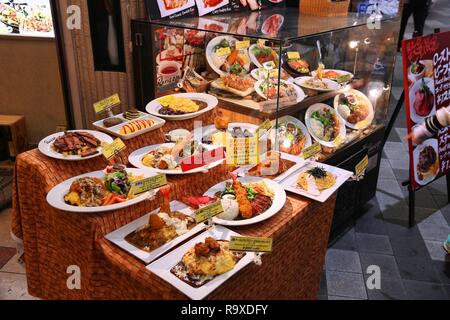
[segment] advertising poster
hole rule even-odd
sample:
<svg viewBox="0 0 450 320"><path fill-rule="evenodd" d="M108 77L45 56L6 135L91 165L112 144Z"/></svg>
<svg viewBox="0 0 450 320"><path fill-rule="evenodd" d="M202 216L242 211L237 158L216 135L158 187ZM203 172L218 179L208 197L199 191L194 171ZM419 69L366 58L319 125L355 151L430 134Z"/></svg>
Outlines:
<svg viewBox="0 0 450 320"><path fill-rule="evenodd" d="M403 41L403 55L404 81L408 130L410 134L415 126L423 124L426 119L435 115L438 109L450 107L450 32L445 32ZM410 159L410 179L412 187L416 190L432 182L438 178L450 172L450 146L448 142L450 135L450 131L448 127L441 130L438 135L427 140L419 145L415 145L410 141L409 149Z"/></svg>
<svg viewBox="0 0 450 320"><path fill-rule="evenodd" d="M224 14L229 12L245 10L255 11L271 7L282 7L286 5L286 0L155 0L147 0L146 3L150 19L154 20L164 18L171 19L185 17L189 17Z"/></svg>

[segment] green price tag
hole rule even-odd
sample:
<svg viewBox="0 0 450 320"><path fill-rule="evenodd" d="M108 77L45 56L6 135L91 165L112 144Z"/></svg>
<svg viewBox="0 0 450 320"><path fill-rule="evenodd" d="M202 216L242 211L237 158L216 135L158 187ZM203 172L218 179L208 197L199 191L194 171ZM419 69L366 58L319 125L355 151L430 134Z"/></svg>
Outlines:
<svg viewBox="0 0 450 320"><path fill-rule="evenodd" d="M100 113L121 103L120 98L118 94L115 94L111 96L94 104L94 109L96 113Z"/></svg>
<svg viewBox="0 0 450 320"><path fill-rule="evenodd" d="M303 157L306 161L307 160L311 158L322 151L322 149L320 143L316 142L311 146L303 150Z"/></svg>
<svg viewBox="0 0 450 320"><path fill-rule="evenodd" d="M153 176L133 183L131 189L132 187L132 193L136 195L137 195L156 189L165 185L167 185L167 178L165 174L158 174L160 175Z"/></svg>
<svg viewBox="0 0 450 320"><path fill-rule="evenodd" d="M222 206L221 201L217 201L217 202L200 209L196 211L195 215L196 223L198 224L203 222L220 214L224 212L224 210Z"/></svg>
<svg viewBox="0 0 450 320"><path fill-rule="evenodd" d="M257 252L272 252L273 243L273 239L269 238L244 237L243 237L232 237L230 242L229 247L231 251Z"/></svg>
<svg viewBox="0 0 450 320"><path fill-rule="evenodd" d="M113 157L121 152L126 149L126 146L123 141L119 138L118 138L115 140L110 144L108 144L103 146L103 152L102 150L103 156L107 159L105 160L109 160Z"/></svg>
<svg viewBox="0 0 450 320"><path fill-rule="evenodd" d="M356 176L360 176L368 167L369 163L369 158L367 154L362 160L362 161L357 164L355 168L355 172Z"/></svg>

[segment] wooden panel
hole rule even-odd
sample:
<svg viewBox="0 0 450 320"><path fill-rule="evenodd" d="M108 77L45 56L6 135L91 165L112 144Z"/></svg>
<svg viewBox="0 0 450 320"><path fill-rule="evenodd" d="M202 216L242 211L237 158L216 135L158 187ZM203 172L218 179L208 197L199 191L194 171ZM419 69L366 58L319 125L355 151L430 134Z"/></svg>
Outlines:
<svg viewBox="0 0 450 320"><path fill-rule="evenodd" d="M115 112L125 111L129 106L135 106L134 95L133 70L132 62L131 43L130 19L145 18L145 5L144 0L121 0L121 9L123 28L123 33L125 56L126 72L105 72L95 71L90 32L89 17L87 0L61 0L58 4L56 10L61 19L63 27L62 34L65 52L65 62L68 72L69 83L74 111L75 125L78 128L85 128L90 127L92 122L103 117L95 115L92 107L93 103L111 95L115 93L119 93L122 103L122 105L115 109ZM81 30L69 30L64 26L67 19L67 5L76 5L81 8Z"/></svg>

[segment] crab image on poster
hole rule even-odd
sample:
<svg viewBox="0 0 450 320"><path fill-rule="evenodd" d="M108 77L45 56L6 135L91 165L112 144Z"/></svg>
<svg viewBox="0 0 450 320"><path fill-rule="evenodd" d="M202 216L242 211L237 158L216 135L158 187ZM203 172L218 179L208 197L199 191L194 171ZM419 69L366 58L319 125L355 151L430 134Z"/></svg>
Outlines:
<svg viewBox="0 0 450 320"><path fill-rule="evenodd" d="M162 18L175 14L184 10L192 7L195 6L195 0L157 0L161 15Z"/></svg>
<svg viewBox="0 0 450 320"><path fill-rule="evenodd" d="M229 4L230 0L196 0L199 16L203 16Z"/></svg>

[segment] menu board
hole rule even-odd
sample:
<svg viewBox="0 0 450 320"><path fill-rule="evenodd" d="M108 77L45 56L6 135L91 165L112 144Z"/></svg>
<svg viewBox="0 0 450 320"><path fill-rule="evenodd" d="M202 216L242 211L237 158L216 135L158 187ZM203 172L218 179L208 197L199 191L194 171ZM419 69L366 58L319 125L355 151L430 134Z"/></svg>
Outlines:
<svg viewBox="0 0 450 320"><path fill-rule="evenodd" d="M445 32L403 41L403 64L407 119L408 123L408 132L411 133L415 126L423 124L427 118L435 116L438 109L450 107L450 32ZM437 136L428 139L419 145L414 145L410 140L409 144L410 164L410 179L412 187L416 190L432 182L436 179L450 172L450 145L448 141L450 137L450 131L448 127L441 130Z"/></svg>
<svg viewBox="0 0 450 320"><path fill-rule="evenodd" d="M245 9L255 11L270 7L280 7L285 6L286 0L155 0L146 0L147 8L150 19L157 19L166 18L171 19L183 17L189 17L211 15L225 14L230 12L243 10Z"/></svg>
<svg viewBox="0 0 450 320"><path fill-rule="evenodd" d="M54 37L54 32L53 25L50 2L47 0L7 1L0 0L0 34L18 35L25 36Z"/></svg>

